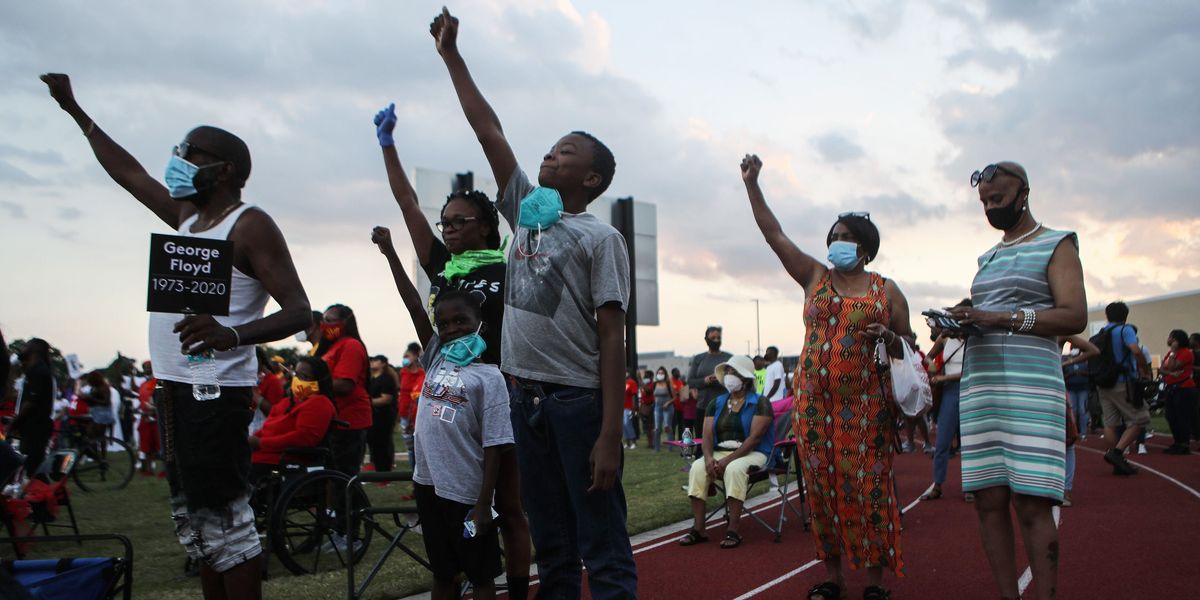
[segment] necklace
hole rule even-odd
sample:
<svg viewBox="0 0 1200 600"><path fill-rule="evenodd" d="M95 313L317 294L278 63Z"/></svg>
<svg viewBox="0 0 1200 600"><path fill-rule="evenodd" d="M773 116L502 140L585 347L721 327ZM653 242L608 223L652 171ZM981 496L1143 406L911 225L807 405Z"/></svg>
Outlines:
<svg viewBox="0 0 1200 600"><path fill-rule="evenodd" d="M1030 231L1013 240L1007 242L1002 239L997 246L1001 247L1009 247L1024 241L1041 229L1042 225L1040 222L1035 222L1035 227Z"/></svg>
<svg viewBox="0 0 1200 600"><path fill-rule="evenodd" d="M235 209L241 206L242 202L236 202L224 210L205 227L201 228L200 231L206 231L222 221L227 216ZM199 224L199 217L197 220L197 224Z"/></svg>

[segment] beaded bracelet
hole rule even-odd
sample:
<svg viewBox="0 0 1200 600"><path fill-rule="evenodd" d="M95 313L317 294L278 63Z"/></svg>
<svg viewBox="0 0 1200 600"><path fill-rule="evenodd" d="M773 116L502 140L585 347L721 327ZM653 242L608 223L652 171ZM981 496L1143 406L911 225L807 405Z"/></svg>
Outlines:
<svg viewBox="0 0 1200 600"><path fill-rule="evenodd" d="M1024 318L1018 330L1022 333L1027 333L1032 330L1036 322L1036 318L1037 314L1035 310L1020 309Z"/></svg>

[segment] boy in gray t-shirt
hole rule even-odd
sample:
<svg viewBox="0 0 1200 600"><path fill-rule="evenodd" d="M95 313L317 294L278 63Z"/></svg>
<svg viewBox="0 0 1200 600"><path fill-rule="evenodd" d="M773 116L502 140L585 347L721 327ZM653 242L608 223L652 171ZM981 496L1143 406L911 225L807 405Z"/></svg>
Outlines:
<svg viewBox="0 0 1200 600"><path fill-rule="evenodd" d="M537 556L540 597L579 597L581 593L581 562L587 567L590 593L595 599L636 597L636 570L626 529L626 504L620 481L625 359L624 328L629 289L629 256L622 236L586 212L588 205L608 188L616 168L612 152L592 135L577 130L559 139L542 158L535 187L521 170L494 111L477 88L456 45L458 22L445 8L430 27L468 121L479 140L501 193L496 206L515 232L507 270L501 368L509 377L513 430L521 473L521 486Z"/></svg>

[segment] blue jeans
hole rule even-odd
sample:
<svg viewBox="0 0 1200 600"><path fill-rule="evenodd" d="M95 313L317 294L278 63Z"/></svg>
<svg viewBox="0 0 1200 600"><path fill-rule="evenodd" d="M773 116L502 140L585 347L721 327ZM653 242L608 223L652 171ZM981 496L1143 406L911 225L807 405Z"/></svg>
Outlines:
<svg viewBox="0 0 1200 600"><path fill-rule="evenodd" d="M637 594L637 576L627 529L627 509L619 470L613 487L609 491L588 493L591 482L590 456L601 429L601 392L597 389L558 386L547 395L539 384L510 379L511 416L521 477L522 498L528 514L540 580L537 598L578 599L581 595L581 561L587 568L591 597L595 599L635 598Z"/></svg>
<svg viewBox="0 0 1200 600"><path fill-rule="evenodd" d="M1088 431L1088 425L1090 418L1088 410L1088 399L1089 393L1087 389L1079 390L1069 390L1068 388L1067 393L1071 407L1074 412L1080 435L1085 435Z"/></svg>
<svg viewBox="0 0 1200 600"><path fill-rule="evenodd" d="M1069 493L1072 489L1073 479L1075 474L1076 456L1075 446L1073 445L1066 448L1065 477L1065 491Z"/></svg>
<svg viewBox="0 0 1200 600"><path fill-rule="evenodd" d="M933 475L934 483L940 486L946 479L950 450L959 430L960 381L947 381L942 384L942 398L937 421L938 425L933 463Z"/></svg>
<svg viewBox="0 0 1200 600"><path fill-rule="evenodd" d="M656 402L654 406L654 440L653 447L655 451L661 450L661 438L665 434L668 440L673 440L672 425L672 419L674 415L674 410L673 405L669 404L665 406L661 406Z"/></svg>
<svg viewBox="0 0 1200 600"><path fill-rule="evenodd" d="M623 409L623 435L625 440L637 440L637 435L634 429L633 422L635 411L628 409Z"/></svg>

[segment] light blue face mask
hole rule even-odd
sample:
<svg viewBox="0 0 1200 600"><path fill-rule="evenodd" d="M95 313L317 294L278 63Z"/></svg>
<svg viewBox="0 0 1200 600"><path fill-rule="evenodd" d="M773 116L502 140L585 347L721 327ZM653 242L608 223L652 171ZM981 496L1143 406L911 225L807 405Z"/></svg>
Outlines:
<svg viewBox="0 0 1200 600"><path fill-rule="evenodd" d="M441 347L440 354L448 361L463 368L475 361L487 348L487 344L479 334L480 328L475 332L446 343Z"/></svg>
<svg viewBox="0 0 1200 600"><path fill-rule="evenodd" d="M171 199L184 199L195 195L199 192L194 185L194 178L200 167L178 156L172 156L167 166L164 178Z"/></svg>
<svg viewBox="0 0 1200 600"><path fill-rule="evenodd" d="M840 241L835 241L830 244L828 250L828 259L835 268L842 271L848 271L854 268L861 259L858 255L858 244L852 242Z"/></svg>

